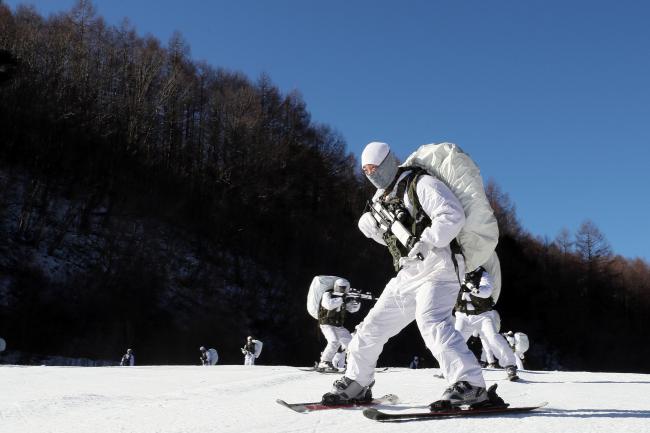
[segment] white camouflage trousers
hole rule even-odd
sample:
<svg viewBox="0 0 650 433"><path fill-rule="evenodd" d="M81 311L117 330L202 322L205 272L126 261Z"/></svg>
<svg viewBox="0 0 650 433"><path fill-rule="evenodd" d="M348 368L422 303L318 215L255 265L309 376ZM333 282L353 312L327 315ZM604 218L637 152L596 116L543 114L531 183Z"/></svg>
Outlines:
<svg viewBox="0 0 650 433"><path fill-rule="evenodd" d="M493 310L476 315L468 315L460 312L456 312L456 318L455 327L462 335L464 341L467 341L474 331L477 331L483 344L487 343L487 349L496 355L499 360L502 367L510 366L516 364L515 355L504 337L498 333L496 324L498 319L495 315L499 313ZM490 356L486 354L489 363Z"/></svg>
<svg viewBox="0 0 650 433"><path fill-rule="evenodd" d="M327 344L321 355L320 361L332 362L332 361L340 346L343 346L344 350L348 345L352 337L349 331L345 328L341 326L325 325L320 325L320 328L327 341Z"/></svg>
<svg viewBox="0 0 650 433"><path fill-rule="evenodd" d="M348 366L345 375L365 387L373 382L376 362L386 342L414 320L415 320L426 345L438 361L442 371L449 384L459 381L466 381L475 386L486 387L480 366L460 334L454 328L452 313L460 288L448 248L427 256L424 261L402 270L387 285L377 302L357 329L348 347Z"/></svg>

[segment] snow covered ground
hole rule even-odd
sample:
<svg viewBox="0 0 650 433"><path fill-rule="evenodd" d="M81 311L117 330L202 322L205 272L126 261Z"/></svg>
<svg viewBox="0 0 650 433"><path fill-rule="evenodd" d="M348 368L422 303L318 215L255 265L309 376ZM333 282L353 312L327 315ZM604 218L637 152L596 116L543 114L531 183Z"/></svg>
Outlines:
<svg viewBox="0 0 650 433"><path fill-rule="evenodd" d="M0 433L76 432L91 433L149 433L308 432L313 433L342 432L424 432L465 433L556 432L561 433L650 432L650 375L576 372L521 372L522 383L505 382L502 370L484 370L488 384L498 382L500 395L514 405L528 405L548 400L549 406L539 412L526 415L421 421L395 424L380 423L363 418L360 409L334 410L300 414L274 403L277 398L298 402L318 400L338 376L306 372L288 366L254 366L220 365L213 367L168 366L132 367L36 367L0 366ZM376 375L375 396L395 392L403 401L389 410L401 411L419 409L438 398L447 384L434 376L438 369L413 370L392 368Z"/></svg>

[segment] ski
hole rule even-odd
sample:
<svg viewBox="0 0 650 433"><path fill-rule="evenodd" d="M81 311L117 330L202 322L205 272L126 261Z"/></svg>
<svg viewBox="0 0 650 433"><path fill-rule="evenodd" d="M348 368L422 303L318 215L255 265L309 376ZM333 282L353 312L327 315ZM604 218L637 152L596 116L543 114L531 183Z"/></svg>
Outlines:
<svg viewBox="0 0 650 433"><path fill-rule="evenodd" d="M315 367L308 367L306 368L297 368L301 371L312 372L316 372L324 374L344 374L346 370L333 371L321 370ZM386 367L382 368L377 368L374 373L382 373L388 371L389 367Z"/></svg>
<svg viewBox="0 0 650 433"><path fill-rule="evenodd" d="M323 374L337 374L342 375L346 372L344 371L331 371L325 370L315 369L311 371L314 371Z"/></svg>
<svg viewBox="0 0 650 433"><path fill-rule="evenodd" d="M346 372L343 370L335 370L337 371L331 370L327 370L319 369L315 367L309 367L307 368L299 368L300 371L312 372L316 372L324 374L343 374Z"/></svg>
<svg viewBox="0 0 650 433"><path fill-rule="evenodd" d="M398 397L393 394L388 394L381 397L373 399L372 401L363 403L355 403L339 405L325 405L320 402L298 403L288 403L281 399L277 399L276 402L281 405L300 413L306 413L314 411L334 409L364 407L385 404L394 404L398 402Z"/></svg>
<svg viewBox="0 0 650 433"><path fill-rule="evenodd" d="M368 408L364 409L363 414L366 418L381 422L402 421L409 421L448 418L474 416L488 416L509 414L527 412L547 406L548 402L543 402L536 405L523 407L510 407L506 406L490 407L467 409L456 409L440 411L408 413L388 413L380 411L374 408Z"/></svg>
<svg viewBox="0 0 650 433"><path fill-rule="evenodd" d="M506 377L502 379L494 379L497 380L507 380L513 382L519 382L523 383L527 382L517 375L509 377ZM439 379L444 379L444 375L442 374L434 374L433 377Z"/></svg>

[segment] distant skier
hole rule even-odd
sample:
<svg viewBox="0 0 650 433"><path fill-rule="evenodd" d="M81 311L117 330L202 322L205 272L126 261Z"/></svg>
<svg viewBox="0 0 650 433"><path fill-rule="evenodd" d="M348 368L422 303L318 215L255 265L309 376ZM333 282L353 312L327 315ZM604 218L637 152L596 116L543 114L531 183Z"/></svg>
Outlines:
<svg viewBox="0 0 650 433"><path fill-rule="evenodd" d="M242 353L245 356L244 361L244 365L255 365L255 361L261 353L262 347L262 342L258 340L254 340L252 336L248 336L245 345L241 349Z"/></svg>
<svg viewBox="0 0 650 433"><path fill-rule="evenodd" d="M515 356L508 346L507 341L497 332L499 319L497 311L493 310L494 302L492 298L492 279L482 266L473 271L466 274L460 290L455 308L456 312L455 329L461 333L466 342L475 331L486 342L488 347L494 352L504 366L509 380L518 380Z"/></svg>
<svg viewBox="0 0 650 433"><path fill-rule="evenodd" d="M354 299L346 299L345 295L350 289L350 282L342 277L335 280L330 288L322 294L318 315L318 319L320 328L327 341L327 345L322 352L320 360L317 369L321 371L332 372L339 371L332 363L334 357L339 349L345 350L352 337L349 331L343 326L346 315L346 312L355 313L359 311L361 303ZM317 279L315 278L313 284Z"/></svg>
<svg viewBox="0 0 650 433"><path fill-rule="evenodd" d="M521 332L520 332L509 331L503 334L514 353L518 368L523 369L523 361L525 358L525 353L529 348L529 340L527 335Z"/></svg>
<svg viewBox="0 0 650 433"><path fill-rule="evenodd" d="M418 356L414 356L414 357L409 366L409 368L414 369L418 369L420 365L420 359Z"/></svg>
<svg viewBox="0 0 650 433"><path fill-rule="evenodd" d="M215 365L218 361L218 354L216 349L212 348L208 350L203 345L199 349L201 353L200 358L202 365L207 366Z"/></svg>
<svg viewBox="0 0 650 433"><path fill-rule="evenodd" d="M121 359L120 365L123 366L134 366L135 364L135 357L131 348L128 348L126 352Z"/></svg>

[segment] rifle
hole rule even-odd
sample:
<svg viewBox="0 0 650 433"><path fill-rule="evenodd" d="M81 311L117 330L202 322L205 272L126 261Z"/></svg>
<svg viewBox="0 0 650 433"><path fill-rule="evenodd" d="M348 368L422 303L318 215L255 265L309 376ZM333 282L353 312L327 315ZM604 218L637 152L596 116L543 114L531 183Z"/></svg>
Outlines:
<svg viewBox="0 0 650 433"><path fill-rule="evenodd" d="M475 286L472 282L463 282L463 284L461 284L461 288L462 292L467 293L471 293L477 295L479 292L479 288Z"/></svg>
<svg viewBox="0 0 650 433"><path fill-rule="evenodd" d="M386 204L379 200L373 202L369 201L367 205L373 217L377 222L380 228L387 232L392 233L405 248L410 251L415 244L419 239L412 234L404 225L401 221L406 215L406 210L398 207L394 213ZM416 256L420 260L425 260L420 252Z"/></svg>
<svg viewBox="0 0 650 433"><path fill-rule="evenodd" d="M362 292L358 289L350 288L347 293L332 292L332 296L339 296L344 297L347 299L370 300L376 300L379 298L374 298L370 292Z"/></svg>

